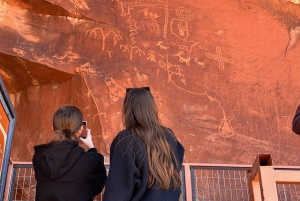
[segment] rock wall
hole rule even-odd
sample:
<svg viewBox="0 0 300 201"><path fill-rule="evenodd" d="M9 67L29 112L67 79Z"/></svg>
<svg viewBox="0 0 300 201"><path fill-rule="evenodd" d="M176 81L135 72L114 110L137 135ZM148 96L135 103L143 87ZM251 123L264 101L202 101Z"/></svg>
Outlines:
<svg viewBox="0 0 300 201"><path fill-rule="evenodd" d="M297 106L300 102L300 87L298 67L299 63L300 9L298 1L276 0L190 0L184 1L152 0L2 0L0 4L0 72L11 96L17 115L17 122L12 150L12 159L16 161L30 161L33 153L33 145L47 142L52 138L51 125L52 115L59 106L66 104L73 104L81 108L91 129L98 149L107 156L110 144L114 136L122 129L121 114L122 103L127 87L150 86L159 109L160 118L163 124L171 128L186 148L185 162L252 164L258 153L271 153L275 165L299 165L300 137L291 132L291 122Z"/></svg>

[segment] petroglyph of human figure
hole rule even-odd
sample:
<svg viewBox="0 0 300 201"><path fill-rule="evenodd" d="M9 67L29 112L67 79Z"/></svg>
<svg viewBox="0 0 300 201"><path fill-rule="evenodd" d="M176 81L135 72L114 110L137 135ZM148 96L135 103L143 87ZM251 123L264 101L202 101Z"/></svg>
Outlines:
<svg viewBox="0 0 300 201"><path fill-rule="evenodd" d="M150 60L152 62L156 62L156 59L155 58L156 52L154 51L149 50L149 51L148 55L147 60Z"/></svg>
<svg viewBox="0 0 300 201"><path fill-rule="evenodd" d="M173 18L170 23L171 33L183 40L187 39L189 35L188 25L188 21L192 20L194 18L194 14L191 10L184 8L178 8L176 11L176 16L177 14L178 18Z"/></svg>

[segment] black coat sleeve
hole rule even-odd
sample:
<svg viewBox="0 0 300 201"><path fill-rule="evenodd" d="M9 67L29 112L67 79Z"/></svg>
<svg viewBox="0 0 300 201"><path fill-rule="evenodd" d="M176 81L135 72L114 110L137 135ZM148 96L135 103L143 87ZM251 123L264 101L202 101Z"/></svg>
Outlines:
<svg viewBox="0 0 300 201"><path fill-rule="evenodd" d="M300 135L300 105L298 105L295 115L292 122L292 131L297 134Z"/></svg>
<svg viewBox="0 0 300 201"><path fill-rule="evenodd" d="M98 172L99 176L100 179L98 180L100 181L99 184L98 191L97 189L97 194L102 193L100 192L104 189L106 182L107 178L106 169L104 163L104 156L102 154L98 153L97 149L96 148L92 148L87 151L90 153L92 153L97 154L97 155L101 161L101 165L97 168L99 168Z"/></svg>
<svg viewBox="0 0 300 201"><path fill-rule="evenodd" d="M138 178L140 178L141 174L138 168L136 167L135 162L133 148L133 139L129 136L125 136L120 134L113 141L111 145L110 152L110 167L108 177L105 188L103 201L128 201L132 200L133 195L137 187L140 187L142 181Z"/></svg>

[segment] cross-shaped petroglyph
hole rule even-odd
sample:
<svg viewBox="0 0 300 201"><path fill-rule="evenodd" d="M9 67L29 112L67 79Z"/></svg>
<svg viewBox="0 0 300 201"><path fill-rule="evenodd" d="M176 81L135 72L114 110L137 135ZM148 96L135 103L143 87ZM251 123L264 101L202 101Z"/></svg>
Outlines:
<svg viewBox="0 0 300 201"><path fill-rule="evenodd" d="M216 50L217 54L215 55L210 53L206 53L206 56L209 58L213 59L218 60L219 65L219 69L224 70L224 62L225 62L229 63L234 64L234 61L229 59L227 59L223 57L222 56L222 52L220 48L221 47L216 47Z"/></svg>

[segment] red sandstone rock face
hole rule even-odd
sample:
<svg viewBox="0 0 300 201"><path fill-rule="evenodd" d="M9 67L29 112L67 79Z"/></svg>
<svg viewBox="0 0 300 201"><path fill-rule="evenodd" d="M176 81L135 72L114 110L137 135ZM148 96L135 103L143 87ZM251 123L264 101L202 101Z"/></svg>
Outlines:
<svg viewBox="0 0 300 201"><path fill-rule="evenodd" d="M291 132L291 122L297 106L300 102L299 93L300 86L298 68L299 60L300 8L296 1L255 0L187 1L151 0L98 0L92 1L80 0L72 1L64 0L35 1L7 0L0 4L0 72L7 86L17 113L17 123L12 151L12 159L19 161L30 161L33 153L33 146L51 139L51 118L57 108L65 104L74 104L82 109L94 136L97 147L104 153L114 136L122 129L121 114L122 103L126 87L150 86L157 103L162 123L172 129L186 148L185 162L220 163L236 163L251 164L258 153L271 153L275 165L299 165L300 137Z"/></svg>

